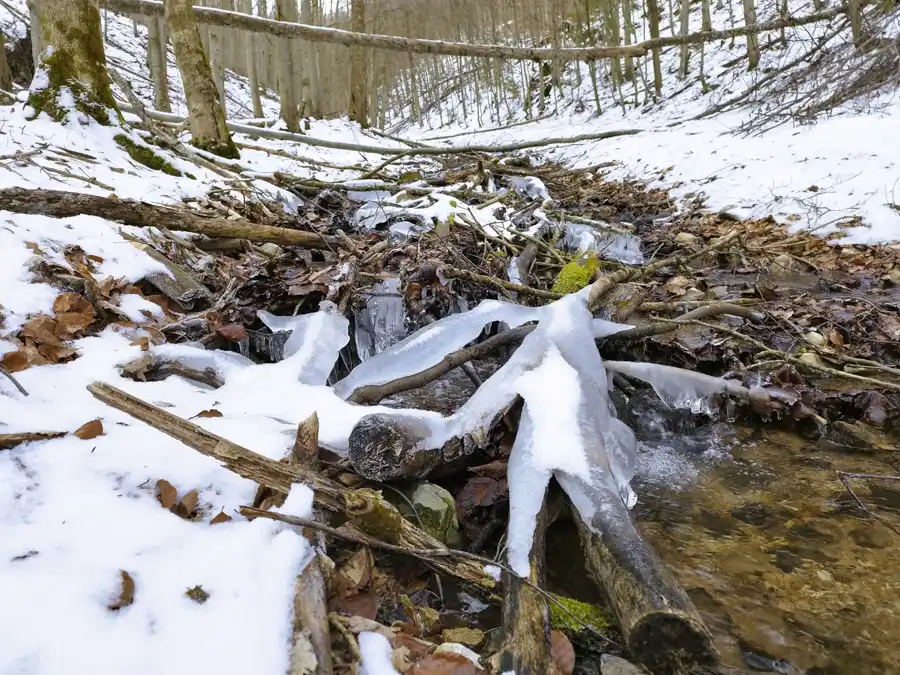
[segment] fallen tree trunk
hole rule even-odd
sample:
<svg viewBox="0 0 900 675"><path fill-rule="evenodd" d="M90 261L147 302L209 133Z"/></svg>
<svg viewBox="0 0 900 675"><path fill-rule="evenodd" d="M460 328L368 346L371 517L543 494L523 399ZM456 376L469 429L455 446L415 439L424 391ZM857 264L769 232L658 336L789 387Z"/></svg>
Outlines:
<svg viewBox="0 0 900 675"><path fill-rule="evenodd" d="M446 551L443 544L402 517L399 512L376 491L368 489L349 489L303 466L285 464L268 458L207 431L203 428L105 383L96 382L87 386L88 391L97 399L142 421L203 454L221 461L226 468L243 477L280 492L288 492L294 483L306 483L313 489L316 503L324 508L345 514L356 528L368 535L386 543L410 549ZM451 576L488 591L498 585L493 577L486 573L482 564L464 559L451 559L437 555L428 563L437 572Z"/></svg>
<svg viewBox="0 0 900 675"><path fill-rule="evenodd" d="M285 38L301 38L305 41L365 47L410 53L523 60L552 60L569 61L605 59L615 56L641 56L645 51L638 46L624 47L552 48L532 48L501 45L483 45L363 33L297 23L279 21L213 8L194 6L194 12L198 23L269 34ZM105 0L105 8L116 12L149 16L159 16L163 14L163 3L152 0Z"/></svg>
<svg viewBox="0 0 900 675"><path fill-rule="evenodd" d="M424 155L432 156L465 154L470 152L505 153L546 146L601 140L640 133L640 129L629 129L578 135L570 137L547 138L500 146L478 145L455 147L439 147L389 148L381 146L372 146L321 139L295 133L268 129L262 129L248 125L231 122L227 122L227 126L230 131L258 137L289 141L305 145L373 154L413 156ZM175 114L146 109L144 113L149 119L178 124L184 122L184 118ZM120 105L122 111L138 114L137 110L132 106Z"/></svg>
<svg viewBox="0 0 900 675"><path fill-rule="evenodd" d="M132 226L165 228L175 231L190 232L216 238L236 238L259 242L301 246L307 248L327 250L344 247L343 241L336 237L289 229L256 224L246 220L231 220L201 215L184 208L151 204L135 200L111 198L94 195L54 190L15 188L0 189L0 209L16 213L64 218L82 215L91 215Z"/></svg>
<svg viewBox="0 0 900 675"><path fill-rule="evenodd" d="M499 672L513 672L517 675L558 675L559 671L553 658L551 649L548 599L534 588L544 586L545 548L546 532L558 513L557 501L547 496L537 518L532 547L529 556L529 570L528 581L534 586L530 586L508 572L504 573L504 596L502 612L504 639L499 654Z"/></svg>
<svg viewBox="0 0 900 675"><path fill-rule="evenodd" d="M583 485L562 476L561 482L569 495L577 495L572 501L573 518L579 531L587 568L593 579L606 593L631 655L652 672L666 675L684 672L695 666L711 666L719 663L719 655L708 630L688 597L669 570L639 532L618 495L602 494L597 490L589 492Z"/></svg>

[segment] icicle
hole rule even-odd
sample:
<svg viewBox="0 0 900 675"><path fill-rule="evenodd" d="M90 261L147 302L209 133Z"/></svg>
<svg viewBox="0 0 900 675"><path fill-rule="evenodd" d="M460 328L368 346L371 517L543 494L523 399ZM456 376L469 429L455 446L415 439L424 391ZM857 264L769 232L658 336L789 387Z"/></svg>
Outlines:
<svg viewBox="0 0 900 675"><path fill-rule="evenodd" d="M364 309L356 313L355 330L354 336L358 355L362 362L403 339L406 332L404 325L406 311L403 298L400 292L400 280L396 278L389 278L373 285L370 296Z"/></svg>
<svg viewBox="0 0 900 675"><path fill-rule="evenodd" d="M651 385L666 405L673 408L687 408L696 413L711 413L707 399L715 394L730 393L746 398L748 390L738 383L692 371L670 366L656 364L618 361L607 361L604 365L608 371L615 372L644 381Z"/></svg>

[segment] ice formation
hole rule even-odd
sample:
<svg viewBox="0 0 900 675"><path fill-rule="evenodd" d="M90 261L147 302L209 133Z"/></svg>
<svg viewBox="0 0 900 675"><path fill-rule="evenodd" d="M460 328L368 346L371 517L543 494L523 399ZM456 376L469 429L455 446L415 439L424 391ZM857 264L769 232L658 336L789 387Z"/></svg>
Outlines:
<svg viewBox="0 0 900 675"><path fill-rule="evenodd" d="M400 280L396 278L389 278L372 285L371 294L364 308L356 313L354 338L359 358L363 361L384 350L402 339L406 335L404 301L400 291Z"/></svg>

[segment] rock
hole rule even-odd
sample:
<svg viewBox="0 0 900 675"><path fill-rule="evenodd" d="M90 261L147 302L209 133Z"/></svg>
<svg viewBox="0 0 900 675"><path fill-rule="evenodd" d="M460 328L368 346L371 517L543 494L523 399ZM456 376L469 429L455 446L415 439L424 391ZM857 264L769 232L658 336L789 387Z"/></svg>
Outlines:
<svg viewBox="0 0 900 675"><path fill-rule="evenodd" d="M276 257L280 255L284 251L279 245L270 242L259 245L259 250L266 255L270 257Z"/></svg>
<svg viewBox="0 0 900 675"><path fill-rule="evenodd" d="M778 522L779 516L772 507L762 503L749 503L732 509L730 514L736 519L748 524L758 527L768 527L773 525Z"/></svg>
<svg viewBox="0 0 900 675"><path fill-rule="evenodd" d="M679 300L680 301L688 302L701 300L705 298L705 293L697 288L689 288Z"/></svg>
<svg viewBox="0 0 900 675"><path fill-rule="evenodd" d="M681 246L689 246L697 242L697 236L687 232L681 232L675 236L674 241L675 244Z"/></svg>
<svg viewBox="0 0 900 675"><path fill-rule="evenodd" d="M773 260L769 271L775 278L789 276L798 272L799 266L796 260L790 255L786 253L782 253Z"/></svg>
<svg viewBox="0 0 900 675"><path fill-rule="evenodd" d="M442 640L446 643L458 643L467 647L476 648L480 646L485 640L485 635L482 630L464 627L458 628L446 629L442 631Z"/></svg>
<svg viewBox="0 0 900 675"><path fill-rule="evenodd" d="M451 548L460 546L462 542L460 527L457 517L455 500L449 492L440 486L430 483L422 483L416 488L411 496L411 500L426 531L433 536Z"/></svg>
<svg viewBox="0 0 900 675"><path fill-rule="evenodd" d="M827 365L817 354L810 352L805 352L799 355L799 360L804 363L814 367L827 367Z"/></svg>
<svg viewBox="0 0 900 675"><path fill-rule="evenodd" d="M869 523L851 531L850 536L857 545L865 548L874 549L884 549L891 546L894 538L892 532L886 527L877 523Z"/></svg>
<svg viewBox="0 0 900 675"><path fill-rule="evenodd" d="M622 658L608 654L601 655L601 671L602 675L645 675L645 671L637 666Z"/></svg>

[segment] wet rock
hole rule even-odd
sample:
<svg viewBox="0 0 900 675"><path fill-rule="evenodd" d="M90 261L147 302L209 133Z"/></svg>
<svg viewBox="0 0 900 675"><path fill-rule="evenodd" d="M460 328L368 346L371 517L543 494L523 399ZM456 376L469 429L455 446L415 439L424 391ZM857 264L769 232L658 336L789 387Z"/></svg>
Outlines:
<svg viewBox="0 0 900 675"><path fill-rule="evenodd" d="M782 253L773 260L769 270L773 278L781 278L793 275L801 270L800 263L792 256L786 253Z"/></svg>
<svg viewBox="0 0 900 675"><path fill-rule="evenodd" d="M603 654L601 658L601 671L602 675L645 675L645 671L626 660L620 657L609 654Z"/></svg>
<svg viewBox="0 0 900 675"><path fill-rule="evenodd" d="M779 520L779 516L771 506L761 503L749 503L732 509L731 514L734 518L740 521L754 526L763 528L772 526Z"/></svg>
<svg viewBox="0 0 900 675"><path fill-rule="evenodd" d="M259 250L266 255L270 257L276 257L280 255L284 251L281 247L274 243L264 243L259 246Z"/></svg>
<svg viewBox="0 0 900 675"><path fill-rule="evenodd" d="M449 492L440 486L430 483L422 483L416 488L411 496L411 501L415 508L425 530L433 536L450 547L459 547L462 542L460 527L457 517L455 500Z"/></svg>
<svg viewBox="0 0 900 675"><path fill-rule="evenodd" d="M775 566L783 572L789 574L802 565L802 559L795 553L786 549L778 549L774 551L775 557Z"/></svg>
<svg viewBox="0 0 900 675"><path fill-rule="evenodd" d="M857 545L864 548L877 549L882 549L890 547L893 543L894 535L888 528L878 523L872 522L855 529L850 532L850 536Z"/></svg>

